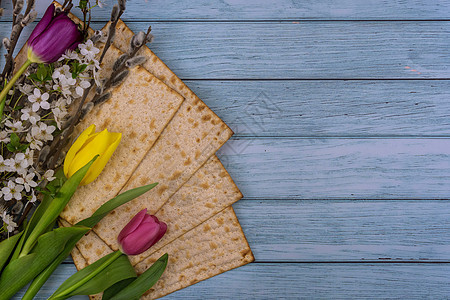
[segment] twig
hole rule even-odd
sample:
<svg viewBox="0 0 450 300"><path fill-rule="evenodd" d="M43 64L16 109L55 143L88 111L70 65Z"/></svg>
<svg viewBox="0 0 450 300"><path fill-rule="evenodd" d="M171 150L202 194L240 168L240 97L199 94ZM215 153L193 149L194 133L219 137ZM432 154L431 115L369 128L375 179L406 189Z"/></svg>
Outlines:
<svg viewBox="0 0 450 300"><path fill-rule="evenodd" d="M5 66L2 73L1 77L3 80L7 80L7 77L13 73L14 69L14 65L13 54L19 38L23 28L26 24L21 25L21 18L14 18L14 22L13 22L11 35L10 42L10 47L5 57ZM27 1L27 5L25 13L25 17L29 15L34 5L34 0L29 0L31 1ZM16 6L17 0L13 0L13 10Z"/></svg>
<svg viewBox="0 0 450 300"><path fill-rule="evenodd" d="M101 56L99 60L99 63L101 63L107 51L112 43L113 38L115 34L115 29L118 21L123 13L125 9L124 0L119 0L118 12L114 11L117 10L117 6L115 5L112 12L111 17L111 23L109 29L109 33Z"/></svg>

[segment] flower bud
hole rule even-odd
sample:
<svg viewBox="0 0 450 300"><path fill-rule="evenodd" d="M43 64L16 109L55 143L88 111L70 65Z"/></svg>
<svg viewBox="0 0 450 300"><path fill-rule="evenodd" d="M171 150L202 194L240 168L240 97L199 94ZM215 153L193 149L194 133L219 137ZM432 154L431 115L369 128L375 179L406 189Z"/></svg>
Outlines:
<svg viewBox="0 0 450 300"><path fill-rule="evenodd" d="M99 156L92 165L82 180L80 185L85 185L95 180L104 168L119 144L121 139L121 133L110 133L106 129L98 133L95 132L95 125L92 125L85 130L84 130L68 151L64 161L64 173L67 178L69 178L77 171L91 160L94 156L99 155Z"/></svg>
<svg viewBox="0 0 450 300"><path fill-rule="evenodd" d="M46 63L52 63L59 59L64 52L69 49L71 50L75 49L82 40L82 34L78 29L76 24L68 17L66 12L55 12L55 7L52 3L47 9L44 15L31 34L27 42L28 52L28 58L31 62Z"/></svg>
<svg viewBox="0 0 450 300"><path fill-rule="evenodd" d="M118 236L118 240L122 252L128 255L137 255L143 253L160 240L166 232L168 226L163 222L159 221L156 216L150 215L147 214L147 209L143 209L135 216L132 219L123 229Z"/></svg>

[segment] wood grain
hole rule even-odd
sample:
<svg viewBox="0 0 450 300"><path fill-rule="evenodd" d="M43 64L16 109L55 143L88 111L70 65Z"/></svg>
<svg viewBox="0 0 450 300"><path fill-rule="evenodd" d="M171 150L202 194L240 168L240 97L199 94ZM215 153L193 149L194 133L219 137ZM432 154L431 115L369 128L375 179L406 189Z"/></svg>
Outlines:
<svg viewBox="0 0 450 300"><path fill-rule="evenodd" d="M450 121L448 113L450 109L450 81L406 80L349 81L335 80L303 81L299 80L277 81L187 81L188 86L235 131L234 137L364 137L391 137L450 136Z"/></svg>
<svg viewBox="0 0 450 300"><path fill-rule="evenodd" d="M323 200L242 200L233 205L254 254L257 262L320 262L367 261L387 262L392 261L450 261L450 238L447 234L450 216L449 201L388 201Z"/></svg>
<svg viewBox="0 0 450 300"><path fill-rule="evenodd" d="M218 156L246 198L307 199L450 199L450 193L448 187L450 183L450 139L442 138L419 139L399 138L395 139L357 138L273 138L251 139L241 138L228 141L219 151Z"/></svg>
<svg viewBox="0 0 450 300"><path fill-rule="evenodd" d="M242 0L238 1L234 0L188 1L164 0L143 1L129 2L124 17L124 21L147 20L191 20L195 21L208 20L260 20L273 19L280 20L299 19L314 20L318 19L351 20L362 20L366 19L381 20L399 20L448 19L448 12L450 8L450 2L446 0L387 1L347 0L342 1L326 0L311 1L265 0ZM109 18L111 7L117 2L113 0L105 0L105 8L94 8L95 19L105 20ZM36 8L41 16L50 2L45 0L36 0ZM3 5L7 8L4 18L10 15L11 5L9 1Z"/></svg>
<svg viewBox="0 0 450 300"><path fill-rule="evenodd" d="M338 264L314 263L295 264L291 263L280 264L272 263L254 263L222 274L167 296L163 299L287 299L428 299L446 299L450 292L450 280L448 275L450 271L450 264L441 263L435 264L419 264L415 263L387 264L337 263ZM75 266L68 264L64 264L59 267L39 293L36 299L46 299L56 287L51 284L60 280L75 271ZM70 299L83 300L88 297L78 297Z"/></svg>
<svg viewBox="0 0 450 300"><path fill-rule="evenodd" d="M191 22L152 22L152 33L157 37L150 47L181 79L315 79L382 79L396 78L423 79L450 78L450 49L447 44L450 37L449 22L295 22L225 23ZM149 22L130 22L129 26L135 32L147 29ZM0 32L7 32L9 24L0 22ZM21 42L25 42L24 38L30 33L31 27L25 27ZM100 28L105 23L96 23Z"/></svg>
<svg viewBox="0 0 450 300"><path fill-rule="evenodd" d="M289 79L296 78L337 78L341 79L358 78L450 78L449 60L450 50L447 43L450 38L449 22L325 22L213 23L156 23L151 23L156 40L150 47L182 79L211 79L230 78L266 79L277 78ZM144 30L149 23L130 23L130 27L133 31Z"/></svg>

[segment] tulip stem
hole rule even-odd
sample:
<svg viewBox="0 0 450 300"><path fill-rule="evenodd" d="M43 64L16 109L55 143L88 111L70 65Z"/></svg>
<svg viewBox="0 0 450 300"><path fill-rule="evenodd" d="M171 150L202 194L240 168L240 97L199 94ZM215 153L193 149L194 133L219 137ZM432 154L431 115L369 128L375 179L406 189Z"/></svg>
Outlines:
<svg viewBox="0 0 450 300"><path fill-rule="evenodd" d="M27 60L14 75L1 92L0 95L0 117L3 116L3 110L5 105L6 97L10 89L12 88L14 84L25 71L32 62L28 59Z"/></svg>
<svg viewBox="0 0 450 300"><path fill-rule="evenodd" d="M120 250L117 250L116 252L98 267L86 276L82 278L82 279L63 291L56 295L52 295L48 300L60 299L64 299L68 297L66 296L80 287L98 274L102 271L117 259L123 254Z"/></svg>

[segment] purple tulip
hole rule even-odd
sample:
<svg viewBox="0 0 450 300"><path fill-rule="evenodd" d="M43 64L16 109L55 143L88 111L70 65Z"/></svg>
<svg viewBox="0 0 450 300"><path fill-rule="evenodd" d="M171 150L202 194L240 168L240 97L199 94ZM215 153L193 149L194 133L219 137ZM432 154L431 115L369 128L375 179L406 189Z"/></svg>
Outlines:
<svg viewBox="0 0 450 300"><path fill-rule="evenodd" d="M166 232L168 226L163 222L159 221L156 216L150 215L147 214L147 209L143 209L135 216L132 219L123 229L118 236L118 241L121 247L122 252L128 255L137 255L143 253L162 238Z"/></svg>
<svg viewBox="0 0 450 300"><path fill-rule="evenodd" d="M33 31L29 38L27 43L28 49L28 58L31 62L46 63L56 62L67 49L74 50L83 39L81 32L78 29L77 25L68 17L66 12L55 13L55 7L52 3L47 9L44 15Z"/></svg>

